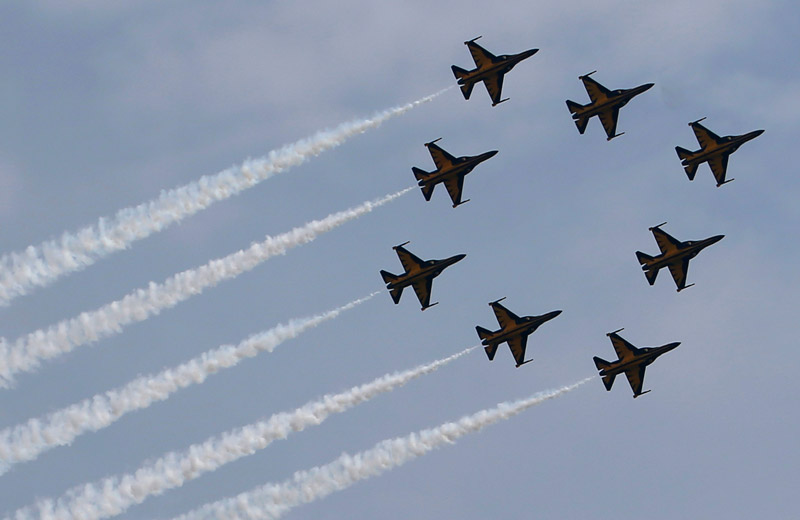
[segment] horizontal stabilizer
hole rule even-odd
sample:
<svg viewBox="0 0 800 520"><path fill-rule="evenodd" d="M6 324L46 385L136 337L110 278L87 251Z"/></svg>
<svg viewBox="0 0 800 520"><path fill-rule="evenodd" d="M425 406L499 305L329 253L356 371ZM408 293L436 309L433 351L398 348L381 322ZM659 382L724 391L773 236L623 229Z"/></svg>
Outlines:
<svg viewBox="0 0 800 520"><path fill-rule="evenodd" d="M570 111L573 115L574 121L578 130L580 134L584 133L588 123L589 117L581 117L576 115L584 106L571 100L567 100L566 103Z"/></svg>
<svg viewBox="0 0 800 520"><path fill-rule="evenodd" d="M486 353L489 360L492 361L495 356L496 352L498 348L498 344L490 344L492 345L485 346L484 349Z"/></svg>
<svg viewBox="0 0 800 520"><path fill-rule="evenodd" d="M574 113L578 112L584 106L576 102L567 99L566 103L570 112L574 114Z"/></svg>
<svg viewBox="0 0 800 520"><path fill-rule="evenodd" d="M435 184L430 183L432 184L426 184L421 186L421 190L426 201L430 201L433 192L435 187Z"/></svg>
<svg viewBox="0 0 800 520"><path fill-rule="evenodd" d="M462 68L455 65L454 64L451 68L453 72L456 79L460 80L466 77L469 73L468 71Z"/></svg>
<svg viewBox="0 0 800 520"><path fill-rule="evenodd" d="M465 99L469 99L474 86L476 82L466 82L465 79L468 75L470 73L466 70L457 66L453 65L451 68L460 86L461 91Z"/></svg>
<svg viewBox="0 0 800 520"><path fill-rule="evenodd" d="M482 327L478 326L476 326L476 330L478 335L481 340L485 340L486 339L493 334L492 333L492 332Z"/></svg>
<svg viewBox="0 0 800 520"><path fill-rule="evenodd" d="M689 157L693 154L692 152L684 148L677 146L675 147L676 151L678 155L681 160L687 159Z"/></svg>
<svg viewBox="0 0 800 520"><path fill-rule="evenodd" d="M695 177L698 166L698 163L689 163L688 158L694 153L681 147L676 147L676 151L684 166L685 171L690 181L694 179Z"/></svg>
<svg viewBox="0 0 800 520"><path fill-rule="evenodd" d="M640 251L637 251L636 254L638 260L641 265L649 265L654 259L655 258L651 256L644 253Z"/></svg>
<svg viewBox="0 0 800 520"><path fill-rule="evenodd" d="M403 291L403 287L395 287L390 290L390 294L395 304L398 304L400 300Z"/></svg>
<svg viewBox="0 0 800 520"><path fill-rule="evenodd" d="M388 284L395 282L399 279L399 276L395 275L384 270L381 270L380 273L385 283Z"/></svg>
<svg viewBox="0 0 800 520"><path fill-rule="evenodd" d="M659 270L655 269L649 271L645 271L645 275L648 282L651 286L654 285L656 278L658 274Z"/></svg>
<svg viewBox="0 0 800 520"><path fill-rule="evenodd" d="M593 359L598 370L603 370L611 366L611 363L603 359L596 356Z"/></svg>
<svg viewBox="0 0 800 520"><path fill-rule="evenodd" d="M416 180L420 181L426 179L430 174L431 173L416 167L412 167L412 171L416 179Z"/></svg>

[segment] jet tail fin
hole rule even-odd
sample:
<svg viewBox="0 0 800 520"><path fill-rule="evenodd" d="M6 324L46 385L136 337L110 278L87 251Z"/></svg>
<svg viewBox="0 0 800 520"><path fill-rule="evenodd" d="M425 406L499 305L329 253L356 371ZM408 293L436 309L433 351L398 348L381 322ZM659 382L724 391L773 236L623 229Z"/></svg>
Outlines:
<svg viewBox="0 0 800 520"><path fill-rule="evenodd" d="M386 284L392 283L398 280L399 276L393 274L387 271L381 269L380 273L383 279Z"/></svg>
<svg viewBox="0 0 800 520"><path fill-rule="evenodd" d="M616 376L616 374L606 374L602 376L602 380L607 390L611 390ZM596 356L593 359L598 370L603 370L611 366L611 363Z"/></svg>
<svg viewBox="0 0 800 520"><path fill-rule="evenodd" d="M466 82L462 84L462 82L466 77L470 73L464 69L454 65L451 68L454 74L460 85L461 91L465 99L469 99L475 83L473 82Z"/></svg>
<svg viewBox="0 0 800 520"><path fill-rule="evenodd" d="M400 277L381 269L380 273L384 281L387 285L397 281ZM399 303L400 298L402 294L403 288L401 287L394 287L390 289L390 294L395 304Z"/></svg>
<svg viewBox="0 0 800 520"><path fill-rule="evenodd" d="M580 104L576 102L570 100L566 100L566 103L569 110L573 114L579 111L579 109L583 108L583 105Z"/></svg>
<svg viewBox="0 0 800 520"><path fill-rule="evenodd" d="M431 173L416 167L412 167L412 171L416 179L416 180L420 181L425 179L426 178L430 175L430 174Z"/></svg>
<svg viewBox="0 0 800 520"><path fill-rule="evenodd" d="M603 359L596 356L593 359L598 370L603 370L611 366L611 363Z"/></svg>
<svg viewBox="0 0 800 520"><path fill-rule="evenodd" d="M498 348L498 344L489 344L484 347L486 353L490 361L493 360L494 357ZM478 335L481 340L485 340L491 336L492 332L480 326L476 326L476 330Z"/></svg>
<svg viewBox="0 0 800 520"><path fill-rule="evenodd" d="M421 190L426 201L430 201L432 194L434 190L435 184L426 184L421 186Z"/></svg>
<svg viewBox="0 0 800 520"><path fill-rule="evenodd" d="M481 340L487 339L492 333L488 330L482 327L476 325L476 329L477 333Z"/></svg>
<svg viewBox="0 0 800 520"><path fill-rule="evenodd" d="M638 260L641 265L647 265L651 263L654 259L655 258L651 256L644 253L640 251L637 251L636 254Z"/></svg>
<svg viewBox="0 0 800 520"><path fill-rule="evenodd" d="M390 294L395 304L398 304L400 300L403 290L402 286L399 288L397 287L390 289Z"/></svg>
<svg viewBox="0 0 800 520"><path fill-rule="evenodd" d="M639 251L635 253L640 264L646 267L651 265L655 258L640 251ZM659 271L658 269L652 269L650 270L645 270L645 275L650 285L654 284Z"/></svg>
<svg viewBox="0 0 800 520"><path fill-rule="evenodd" d="M573 119L580 134L584 134L588 122L588 118L584 117L576 116L577 112L584 106L571 100L567 100L566 103L569 110L573 115Z"/></svg>
<svg viewBox="0 0 800 520"><path fill-rule="evenodd" d="M686 173L689 180L693 180L695 176L698 166L698 164L694 163L683 164ZM684 148L678 146L675 148L678 155L681 160L685 163L689 157L694 153Z"/></svg>

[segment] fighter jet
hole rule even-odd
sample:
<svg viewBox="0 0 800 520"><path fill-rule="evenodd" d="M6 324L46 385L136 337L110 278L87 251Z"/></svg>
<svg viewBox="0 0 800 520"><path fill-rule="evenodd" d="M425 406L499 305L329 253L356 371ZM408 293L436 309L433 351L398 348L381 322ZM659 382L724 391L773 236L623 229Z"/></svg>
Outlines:
<svg viewBox="0 0 800 520"><path fill-rule="evenodd" d="M532 334L541 325L559 315L562 311L556 310L543 315L519 317L499 303L506 298L502 298L489 304L493 310L501 328L493 332L477 325L476 330L485 348L486 353L490 361L494 358L497 349L500 344L507 342L516 361L517 368L533 360L524 361L528 334Z"/></svg>
<svg viewBox="0 0 800 520"><path fill-rule="evenodd" d="M598 357L593 358L606 389L610 391L617 375L624 372L633 391L634 398L649 392L649 390L643 392L642 388L646 367L661 355L674 349L681 343L675 342L658 347L637 348L622 338L617 333L625 329L620 329L607 335L610 339L618 357L617 361L609 362Z"/></svg>
<svg viewBox="0 0 800 520"><path fill-rule="evenodd" d="M707 161L719 187L735 179L726 180L727 165L729 156L743 144L761 135L765 130L757 130L741 135L720 137L699 123L706 118L702 118L689 124L693 130L701 148L694 152L688 150L681 147L676 147L676 151L690 181L694 179L698 166Z"/></svg>
<svg viewBox="0 0 800 520"><path fill-rule="evenodd" d="M486 50L475 42L480 36L464 43L468 46L476 66L474 70L468 71L455 65L451 67L460 87L465 99L469 99L474 85L478 82L483 81L492 100L492 107L510 99L500 99L504 75L508 72L519 62L535 54L539 49L530 49L518 54L496 56Z"/></svg>
<svg viewBox="0 0 800 520"><path fill-rule="evenodd" d="M689 261L705 248L721 240L725 235L718 235L702 240L681 242L659 228L667 223L665 222L649 229L652 233L661 251L661 255L654 257L648 255L640 251L636 251L637 258L641 265L649 284L653 285L660 269L667 266L676 284L678 292L695 284L686 285L686 279Z"/></svg>
<svg viewBox="0 0 800 520"><path fill-rule="evenodd" d="M436 184L444 183L453 204L454 208L470 200L461 201L464 177L474 169L480 163L494 156L498 151L491 151L475 156L464 156L456 158L435 144L440 138L425 144L437 168L434 172L428 172L416 167L411 168L418 182L426 201L430 200Z"/></svg>
<svg viewBox="0 0 800 520"><path fill-rule="evenodd" d="M625 133L616 134L616 129L619 111L624 106L634 97L650 89L655 84L649 83L630 89L621 89L610 91L589 76L597 71L593 71L585 75L579 76L582 81L591 100L591 104L583 105L567 99L566 103L580 134L583 134L590 118L596 115L600 120L607 134L607 141Z"/></svg>
<svg viewBox="0 0 800 520"><path fill-rule="evenodd" d="M437 276L446 268L463 259L467 255L461 254L440 260L422 260L404 248L408 242L392 247L397 253L405 271L402 275L395 275L384 270L380 271L387 288L395 304L399 303L404 287L412 286L424 310L439 303L429 304L433 278Z"/></svg>

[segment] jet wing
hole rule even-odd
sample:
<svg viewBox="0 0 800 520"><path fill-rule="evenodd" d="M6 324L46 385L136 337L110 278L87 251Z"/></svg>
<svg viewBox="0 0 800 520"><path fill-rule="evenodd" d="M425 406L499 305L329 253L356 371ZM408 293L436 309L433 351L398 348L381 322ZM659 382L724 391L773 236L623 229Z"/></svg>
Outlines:
<svg viewBox="0 0 800 520"><path fill-rule="evenodd" d="M631 368L625 371L626 376L635 396L642 394L642 389L646 366L642 364L640 366Z"/></svg>
<svg viewBox="0 0 800 520"><path fill-rule="evenodd" d="M501 96L504 74L497 74L489 78L483 80L489 94L492 100L493 104L497 104L501 102Z"/></svg>
<svg viewBox="0 0 800 520"><path fill-rule="evenodd" d="M619 108L613 108L611 109L605 110L599 113L598 116L605 130L609 139L613 138L616 134L616 129L619 111Z"/></svg>
<svg viewBox="0 0 800 520"><path fill-rule="evenodd" d="M722 184L725 182L727 166L729 154L723 154L713 157L708 160L708 163L710 167L718 185Z"/></svg>
<svg viewBox="0 0 800 520"><path fill-rule="evenodd" d="M588 94L592 102L592 103L596 103L598 100L607 99L611 92L589 76L583 76L581 79Z"/></svg>
<svg viewBox="0 0 800 520"><path fill-rule="evenodd" d="M505 330L514 324L518 323L519 317L510 311L499 303L496 302L491 304L491 305L501 329Z"/></svg>
<svg viewBox="0 0 800 520"><path fill-rule="evenodd" d="M685 288L689 262L689 258L685 258L680 262L675 262L668 265L671 274L679 290Z"/></svg>
<svg viewBox="0 0 800 520"><path fill-rule="evenodd" d="M415 255L411 253L403 247L401 246L396 249L396 251L403 267L407 273L420 268L424 262L419 258Z"/></svg>
<svg viewBox="0 0 800 520"><path fill-rule="evenodd" d="M462 175L459 175L447 178L444 182L446 188L454 206L461 204L461 198L463 186L464 176Z"/></svg>
<svg viewBox="0 0 800 520"><path fill-rule="evenodd" d="M466 43L477 67L480 69L492 64L497 57L473 41Z"/></svg>
<svg viewBox="0 0 800 520"><path fill-rule="evenodd" d="M455 163L456 159L454 156L450 154L434 143L426 144L428 148L432 158L438 170L442 170L443 168L451 166Z"/></svg>
<svg viewBox="0 0 800 520"><path fill-rule="evenodd" d="M681 247L681 242L676 239L664 231L657 227L651 229L657 243L663 255L677 251Z"/></svg>
<svg viewBox="0 0 800 520"><path fill-rule="evenodd" d="M713 144L718 144L721 142L721 138L717 135L700 124L696 122L691 124L691 126L700 145L702 149L706 149L709 146Z"/></svg>
<svg viewBox="0 0 800 520"><path fill-rule="evenodd" d="M527 336L521 334L508 339L508 344L511 350L513 356L518 366L525 362L525 356L527 340Z"/></svg>
<svg viewBox="0 0 800 520"><path fill-rule="evenodd" d="M619 360L628 359L633 358L638 349L615 333L609 334L609 336Z"/></svg>
<svg viewBox="0 0 800 520"><path fill-rule="evenodd" d="M429 307L432 284L432 277L424 279L413 283L413 288L421 305L423 309Z"/></svg>

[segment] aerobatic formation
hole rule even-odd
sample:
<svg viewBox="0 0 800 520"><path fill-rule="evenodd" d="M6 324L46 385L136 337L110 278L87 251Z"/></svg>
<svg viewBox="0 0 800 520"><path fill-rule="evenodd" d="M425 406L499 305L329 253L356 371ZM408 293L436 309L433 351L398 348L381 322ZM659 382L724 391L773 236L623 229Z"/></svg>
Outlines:
<svg viewBox="0 0 800 520"><path fill-rule="evenodd" d="M410 188L326 217L200 267L189 270L93 311L0 347L0 386L8 386L17 372L33 370L42 361L122 330L123 326L149 317L211 286L255 267L270 257L307 242L414 189ZM409 371L393 374L271 419L218 441L213 439L185 455L169 454L138 474L103 483L101 492L90 484L56 501L42 500L32 509L19 510L14 518L25 519L60 510L66 516L77 507L94 512L86 518L97 519L115 515L148 496L181 484L173 475L189 479L298 430L437 369L478 346ZM372 297L374 294L321 315L288 324L249 338L237 347L225 346L188 363L153 376L140 377L128 385L29 423L0 432L0 473L55 446L68 444L79 434L104 427L129 411L144 408L184 387L204 381L207 376L280 343ZM138 206L135 215L142 229L105 250L86 249L67 234L59 247L52 243L41 249L57 260L80 251L85 265L160 228L158 214L175 199L188 209L170 216L175 221L208 205L209 201L221 199L336 145L347 138L444 93L436 94L300 142L238 171L214 177L212 187L229 182L236 189L215 191L212 198L194 188L167 193L168 202ZM520 317L501 304L505 297L489 303L500 328L474 327L490 362L502 344L507 344L518 368L532 361L526 354L528 336L561 314L561 310ZM441 138L425 143L436 168L429 172L415 166L411 170L426 201L431 201L435 185L443 184L455 209L470 199L462 200L464 178L477 166L498 154L497 150L457 158L436 144ZM590 77L595 71L579 76L591 101L586 106L567 99L566 104L580 134L584 134L590 118L597 116L609 141L625 133L617 133L618 112L633 98L655 86L651 83L611 91ZM434 278L467 256L461 253L442 259L423 260L406 249L407 242L393 247L404 270L401 274L379 271L393 302L399 304L404 288L411 286L423 311L438 304L430 302ZM666 222L650 228L661 253L655 256L636 250L636 257L651 287L661 269L667 267L679 292L695 284L686 285L689 261L725 235L717 235L699 240L679 241L661 229ZM677 348L681 342L638 348L619 336L622 328L608 334L617 357L615 361L592 357L606 390L610 391L617 375L625 374L635 398L651 391L643 390L645 369L661 355ZM483 82L494 106L509 100L501 97L504 77L515 65L537 53L539 48L497 57L476 43L479 37L465 42L476 65L474 70L451 66L464 99L469 100L475 84ZM700 164L707 162L719 187L734 179L726 179L728 157L743 144L761 135L765 130L720 137L700 124L705 118L689 123L701 148L696 151L675 147L689 180L693 180ZM482 412L428 431L426 450L569 391L586 381ZM348 477L354 480L377 474L425 451L405 449L416 437L388 440L358 457L358 464L349 464ZM27 260L18 254L0 263L0 305L24 293L36 283L26 280L26 261L35 262L40 254L34 247ZM287 483L283 504L313 500L342 487L340 482L319 481L320 471L299 472L305 491L301 498ZM269 503L283 487L272 486L269 501L255 493L242 498L277 516L292 506L276 509ZM70 270L58 261L40 274L42 285ZM132 496L125 489L142 477L150 482L149 493ZM206 456L196 471L187 471L196 461L198 454ZM221 511L229 505L206 506L207 511ZM205 517L202 509L187 518ZM94 507L100 498L111 505ZM217 458L218 451L226 451L228 458ZM14 291L2 287L14 285Z"/></svg>
<svg viewBox="0 0 800 520"><path fill-rule="evenodd" d="M579 76L590 99L590 103L583 105L571 100L565 101L580 134L584 134L590 118L598 116L609 141L625 133L616 133L619 112L630 100L652 88L655 83L646 83L632 88L610 90L591 77L596 71ZM689 261L705 248L720 241L725 235L716 235L705 239L681 242L661 229L666 222L650 228L659 247L660 255L652 256L637 250L636 256L649 284L653 285L661 268L667 267L679 292L695 284L686 284ZM501 328L495 332L476 325L476 330L489 360L493 360L500 345L507 342L518 368L533 359L525 359L527 339L539 326L561 314L560 309L542 315L520 317L501 305L503 298L490 303ZM465 42L475 62L476 68L468 71L453 64L452 69L464 98L468 100L476 83L483 81L494 106L507 100L502 98L503 78L517 63L537 53L539 49L531 49L518 54L495 56L475 42L479 37ZM496 155L497 150L474 156L454 157L435 144L442 138L424 144L431 154L437 169L431 173L412 166L413 173L426 201L430 201L435 185L443 182L455 208L468 200L461 200L464 177L480 163ZM701 120L690 123L700 145L700 150L693 152L680 147L675 148L689 178L693 180L699 164L707 161L719 186L730 181L725 179L728 157L743 144L762 134L764 130L757 130L743 135L720 137L701 125ZM619 359L611 363L595 356L594 361L607 390L611 389L615 376L624 371L636 397L643 394L642 387L645 367L663 353L675 348L680 343L673 343L660 347L638 349L620 337L616 332L609 334ZM461 259L464 255L442 260L421 261L400 246L394 246L407 272L399 276L380 271L395 304L399 302L403 287L413 285L424 311L429 307L431 280L444 268Z"/></svg>

